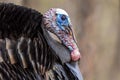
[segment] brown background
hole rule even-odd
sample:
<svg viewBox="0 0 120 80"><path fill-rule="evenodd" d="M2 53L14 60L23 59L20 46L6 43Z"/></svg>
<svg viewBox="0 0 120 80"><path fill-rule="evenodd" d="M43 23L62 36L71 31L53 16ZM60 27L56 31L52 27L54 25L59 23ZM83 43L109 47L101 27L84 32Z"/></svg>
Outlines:
<svg viewBox="0 0 120 80"><path fill-rule="evenodd" d="M74 28L74 30L78 43L82 56L82 58L80 62L80 68L84 78L84 80L120 80L120 18L119 20L120 16L119 9L120 9L119 2L120 4L119 0L0 0L0 2L12 2L17 4L26 6L37 10L43 13L50 8L55 7L62 8L66 10L69 14L71 18L72 23Z"/></svg>

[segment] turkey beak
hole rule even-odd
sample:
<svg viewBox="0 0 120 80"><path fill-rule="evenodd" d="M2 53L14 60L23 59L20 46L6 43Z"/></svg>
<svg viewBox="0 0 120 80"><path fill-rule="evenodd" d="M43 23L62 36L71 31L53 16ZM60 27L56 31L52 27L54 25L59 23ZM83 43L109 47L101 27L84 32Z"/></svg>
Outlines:
<svg viewBox="0 0 120 80"><path fill-rule="evenodd" d="M65 64L67 67L69 73L73 73L71 74L69 75L72 75L74 76L74 80L83 80L83 78L78 65L78 62L72 62L68 63L65 63Z"/></svg>

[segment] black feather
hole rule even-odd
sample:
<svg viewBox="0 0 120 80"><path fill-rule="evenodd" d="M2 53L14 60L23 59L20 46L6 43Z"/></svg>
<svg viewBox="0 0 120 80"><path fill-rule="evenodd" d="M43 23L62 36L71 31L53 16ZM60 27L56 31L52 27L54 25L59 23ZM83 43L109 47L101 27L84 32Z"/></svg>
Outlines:
<svg viewBox="0 0 120 80"><path fill-rule="evenodd" d="M45 35L43 31L42 23L42 19L43 15L39 12L35 10L21 6L16 5L9 3L8 4L4 3L0 3L0 80L42 80L46 79L51 80L71 80L71 78L69 78L65 70L67 69L62 66L65 66L61 63L59 58L55 55L55 51L51 48L46 39Z"/></svg>

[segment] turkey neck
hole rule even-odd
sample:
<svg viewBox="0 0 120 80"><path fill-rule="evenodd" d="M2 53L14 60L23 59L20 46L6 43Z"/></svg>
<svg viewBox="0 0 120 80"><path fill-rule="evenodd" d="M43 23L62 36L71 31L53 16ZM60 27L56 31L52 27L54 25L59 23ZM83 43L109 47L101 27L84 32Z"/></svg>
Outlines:
<svg viewBox="0 0 120 80"><path fill-rule="evenodd" d="M43 30L43 33L49 46L54 50L55 55L57 55L61 61L63 63L70 62L71 58L70 57L70 51L64 46L60 43L56 41L53 39L45 28L43 24L41 25L43 26L41 26Z"/></svg>

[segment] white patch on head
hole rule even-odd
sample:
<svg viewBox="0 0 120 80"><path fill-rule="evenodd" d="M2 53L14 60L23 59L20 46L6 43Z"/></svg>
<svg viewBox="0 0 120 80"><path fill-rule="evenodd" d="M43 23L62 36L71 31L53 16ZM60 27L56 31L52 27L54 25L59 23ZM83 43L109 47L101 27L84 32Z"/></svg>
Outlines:
<svg viewBox="0 0 120 80"><path fill-rule="evenodd" d="M68 16L68 14L65 10L58 8L56 10L57 15L58 14L63 14L67 16Z"/></svg>

